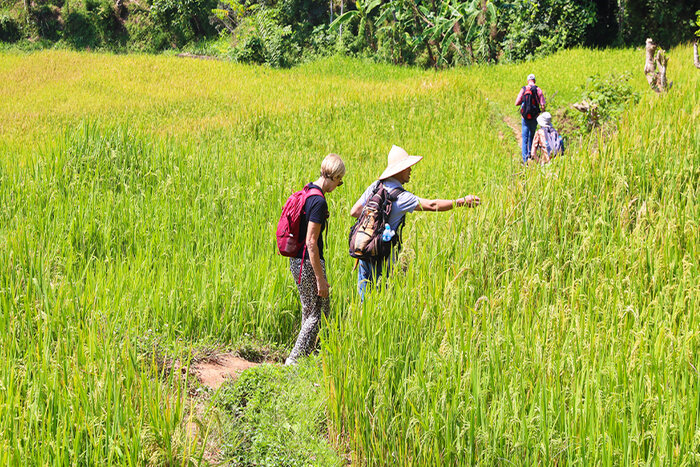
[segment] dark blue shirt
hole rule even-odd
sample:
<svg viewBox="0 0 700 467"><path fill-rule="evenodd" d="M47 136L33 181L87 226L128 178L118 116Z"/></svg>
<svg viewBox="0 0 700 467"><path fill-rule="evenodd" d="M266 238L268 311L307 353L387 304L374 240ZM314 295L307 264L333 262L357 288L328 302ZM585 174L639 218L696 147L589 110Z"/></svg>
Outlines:
<svg viewBox="0 0 700 467"><path fill-rule="evenodd" d="M322 235L326 225L329 214L327 202L323 196L313 195L307 198L303 212L300 221L300 228L299 232L300 238L305 239L307 234L309 222L321 224L321 231L319 235L317 243L319 251L320 258L324 260L323 251L323 242ZM301 259L303 253L305 259L309 259L308 252L304 252L303 246L296 256ZM321 188L310 182L307 186L310 188L315 188L321 191Z"/></svg>

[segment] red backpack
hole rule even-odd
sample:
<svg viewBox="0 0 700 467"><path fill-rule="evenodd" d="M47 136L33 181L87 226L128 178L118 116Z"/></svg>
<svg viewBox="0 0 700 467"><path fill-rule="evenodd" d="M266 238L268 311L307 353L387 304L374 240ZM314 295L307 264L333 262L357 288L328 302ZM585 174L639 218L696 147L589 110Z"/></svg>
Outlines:
<svg viewBox="0 0 700 467"><path fill-rule="evenodd" d="M525 86L523 88L523 93L521 107L520 111L523 118L529 120L537 118L541 111L539 102L538 89L536 85L532 85L531 87Z"/></svg>
<svg viewBox="0 0 700 467"><path fill-rule="evenodd" d="M299 237L300 224L302 215L307 198L311 196L324 196L321 190L305 186L302 190L294 193L288 198L283 207L280 219L279 220L276 233L278 250L281 255L288 257L296 257L301 248L305 243L305 239Z"/></svg>

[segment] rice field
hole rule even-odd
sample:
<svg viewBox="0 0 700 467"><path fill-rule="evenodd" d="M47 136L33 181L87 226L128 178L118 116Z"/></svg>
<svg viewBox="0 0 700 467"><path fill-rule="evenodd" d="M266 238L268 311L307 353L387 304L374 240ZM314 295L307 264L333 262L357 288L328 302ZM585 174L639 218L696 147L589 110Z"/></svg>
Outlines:
<svg viewBox="0 0 700 467"><path fill-rule="evenodd" d="M202 346L212 342L233 348L245 337L292 349L301 311L286 260L276 254L273 232L285 197L316 177L321 159L330 151L342 155L348 168L344 186L328 196L331 213L326 256L332 297L332 316L322 329L321 355L330 439L360 464L379 465L649 465L695 465L700 463L700 129L700 73L693 67L690 46L671 50L668 74L674 85L669 95L657 96L645 84L642 50L571 50L529 63L433 72L334 58L286 70L164 57L50 51L0 55L0 463L4 465L121 465L206 463L202 438L187 435L187 424L195 415L187 400L188 383L162 366L162 354L186 362ZM352 260L346 252L351 206L384 167L392 143L424 157L407 188L424 198L480 195L483 205L476 209L412 214L406 222L404 255L389 285L359 303ZM517 143L503 117L517 118L514 97L528 72L535 72L553 110L577 101L588 75L631 72L641 102L624 113L615 134L569 142L567 153L548 167L521 170Z"/></svg>

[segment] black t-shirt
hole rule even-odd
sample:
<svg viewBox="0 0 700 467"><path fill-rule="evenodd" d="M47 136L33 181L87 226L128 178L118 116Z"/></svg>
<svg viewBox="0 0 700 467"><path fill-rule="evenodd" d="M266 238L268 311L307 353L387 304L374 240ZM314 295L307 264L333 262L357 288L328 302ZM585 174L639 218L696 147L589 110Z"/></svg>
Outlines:
<svg viewBox="0 0 700 467"><path fill-rule="evenodd" d="M323 196L313 195L307 198L303 212L300 221L300 229L299 234L302 239L306 238L309 222L321 224L321 232L319 235L317 243L319 250L320 258L324 260L323 251L323 242L322 235L327 223L327 219L329 214L327 202ZM296 257L301 258L303 253L305 259L308 259L308 252L304 253L304 249L302 246ZM309 189L314 188L319 190L321 188L312 183L308 184Z"/></svg>

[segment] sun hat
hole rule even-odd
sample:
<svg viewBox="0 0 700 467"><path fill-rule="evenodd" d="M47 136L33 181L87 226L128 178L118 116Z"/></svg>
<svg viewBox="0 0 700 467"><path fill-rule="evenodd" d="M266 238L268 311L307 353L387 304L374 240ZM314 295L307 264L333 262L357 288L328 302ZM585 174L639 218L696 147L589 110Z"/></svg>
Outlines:
<svg viewBox="0 0 700 467"><path fill-rule="evenodd" d="M552 115L548 112L542 112L537 118L537 122L540 126L545 127L551 126L551 121Z"/></svg>
<svg viewBox="0 0 700 467"><path fill-rule="evenodd" d="M421 160L423 156L416 156L410 155L403 149L397 146L393 145L388 155L388 163L386 168L379 178L380 181L388 178L401 172L407 168L415 164Z"/></svg>
<svg viewBox="0 0 700 467"><path fill-rule="evenodd" d="M529 74L527 78L528 81L532 80L533 81L537 80L535 79L535 75L533 74Z"/></svg>

